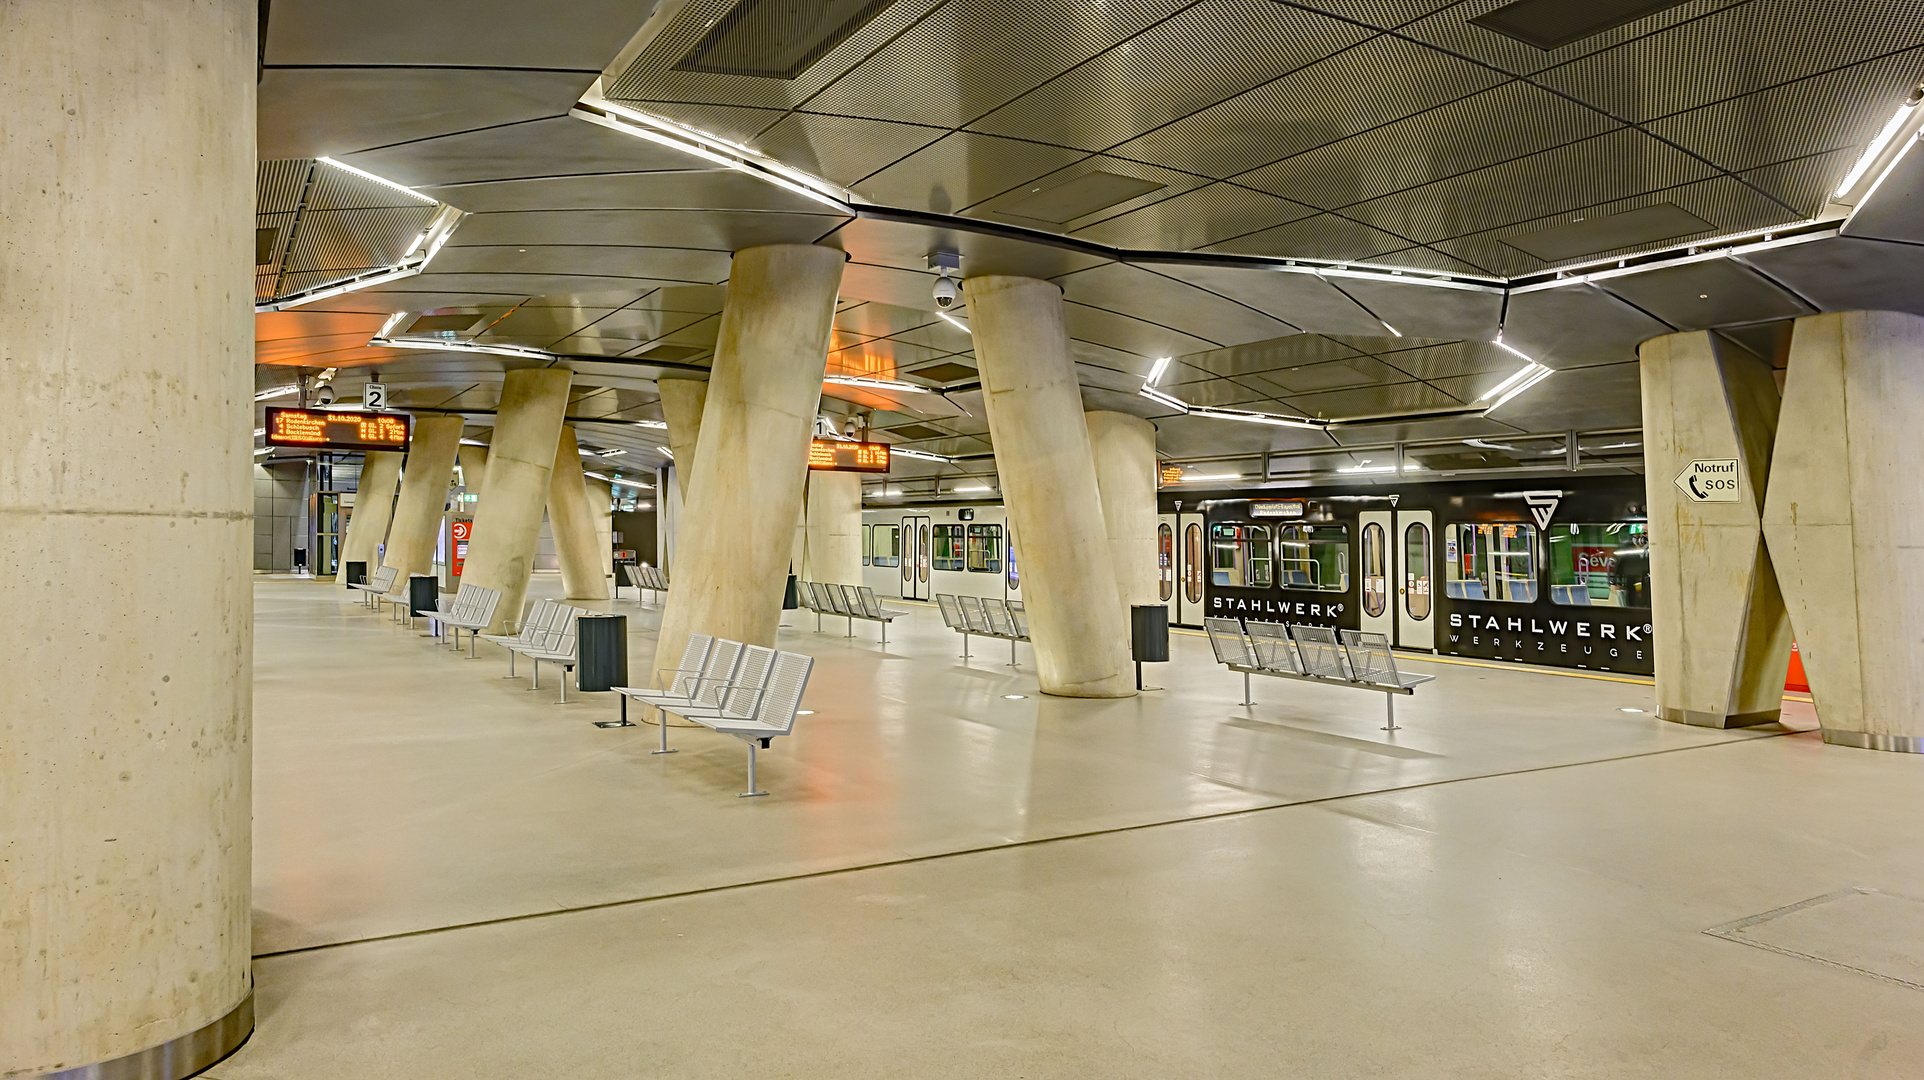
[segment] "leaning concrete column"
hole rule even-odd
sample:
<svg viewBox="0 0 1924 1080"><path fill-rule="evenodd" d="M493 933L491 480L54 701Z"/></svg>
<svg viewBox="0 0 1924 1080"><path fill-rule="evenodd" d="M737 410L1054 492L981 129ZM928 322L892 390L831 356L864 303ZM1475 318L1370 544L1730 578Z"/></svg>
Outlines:
<svg viewBox="0 0 1924 1080"><path fill-rule="evenodd" d="M597 549L601 541L584 477L575 429L565 424L561 429L551 469L547 511L555 542L565 596L570 599L597 601L608 599L608 584Z"/></svg>
<svg viewBox="0 0 1924 1080"><path fill-rule="evenodd" d="M861 473L818 471L807 474L806 559L796 563L799 575L809 580L860 585L862 581L861 546Z"/></svg>
<svg viewBox="0 0 1924 1080"><path fill-rule="evenodd" d="M1916 428L1924 413L1924 318L1891 312L1856 312L1805 317L1794 323L1786 385L1762 526L1786 601L1826 742L1875 749L1924 753L1924 582L1913 566L1924 543L1924 458L1916 450Z"/></svg>
<svg viewBox="0 0 1924 1080"><path fill-rule="evenodd" d="M964 282L998 473L1022 559L1023 586L1042 692L1060 696L1117 697L1133 695L1125 613L1121 606L1077 378L1069 353L1059 288L1046 282L1020 277L984 276Z"/></svg>
<svg viewBox="0 0 1924 1080"><path fill-rule="evenodd" d="M836 249L808 245L780 245L745 249L734 256L678 543L671 588L658 637L656 668L673 667L690 633L697 632L772 647L779 622L795 522L801 507L807 455L826 366L826 351L845 255Z"/></svg>
<svg viewBox="0 0 1924 1080"><path fill-rule="evenodd" d="M1668 335L1645 342L1639 349L1649 518L1654 657L1660 717L1713 728L1771 723L1779 717L1790 648L1789 624L1771 560L1762 543L1761 513L1771 468L1771 445L1777 429L1780 399L1770 366L1748 354L1725 348L1708 331ZM1698 502L1687 496L1674 480L1692 461L1737 461L1738 499L1730 502Z"/></svg>
<svg viewBox="0 0 1924 1080"><path fill-rule="evenodd" d="M681 378L661 378L657 385L668 434L669 449L673 457L678 489L684 505L688 497L690 477L696 456L699 435L708 387L708 380Z"/></svg>
<svg viewBox="0 0 1924 1080"><path fill-rule="evenodd" d="M518 626L550 488L550 477L567 405L572 372L559 368L529 368L506 373L490 448L486 491L477 506L462 582L500 591L501 597L488 633L500 634Z"/></svg>
<svg viewBox="0 0 1924 1080"><path fill-rule="evenodd" d="M437 416L416 417L389 537L385 565L398 568L391 595L406 595L409 575L432 573L437 536L447 502L450 480L464 423L463 417Z"/></svg>
<svg viewBox="0 0 1924 1080"><path fill-rule="evenodd" d="M1147 420L1130 414L1106 411L1089 411L1086 416L1096 476L1122 606L1161 604L1158 574L1155 427Z"/></svg>
<svg viewBox="0 0 1924 1080"><path fill-rule="evenodd" d="M600 561L604 578L612 579L614 575L612 528L613 487L605 481L587 479L585 483L590 511L595 523Z"/></svg>
<svg viewBox="0 0 1924 1080"><path fill-rule="evenodd" d="M485 489L489 448L485 446L461 445L458 450L458 460L463 484L468 494L474 496L474 503L478 504Z"/></svg>
<svg viewBox="0 0 1924 1080"><path fill-rule="evenodd" d="M0 1075L181 1077L208 1067L253 1030L250 977L253 279L257 3L142 4L74 0L7 5L0 17L0 94L6 113L0 188L0 726ZM99 460L103 445L125 450L108 467Z"/></svg>
<svg viewBox="0 0 1924 1080"><path fill-rule="evenodd" d="M390 525L403 457L402 453L373 451L366 454L359 478L355 499L340 557L343 571L336 579L346 587L345 564L351 561L365 562L370 578L380 564L379 555Z"/></svg>

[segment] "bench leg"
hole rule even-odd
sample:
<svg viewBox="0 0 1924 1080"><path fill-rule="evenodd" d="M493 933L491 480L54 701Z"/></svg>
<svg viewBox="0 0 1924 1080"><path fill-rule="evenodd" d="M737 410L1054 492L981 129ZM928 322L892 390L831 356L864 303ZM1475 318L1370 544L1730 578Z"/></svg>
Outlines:
<svg viewBox="0 0 1924 1080"><path fill-rule="evenodd" d="M1387 713L1388 721L1387 726L1381 730L1392 731L1398 730L1395 719L1394 708L1394 701L1395 695L1386 693Z"/></svg>
<svg viewBox="0 0 1924 1080"><path fill-rule="evenodd" d="M1254 704L1251 689L1250 676L1248 672L1244 672L1243 677L1245 690L1244 699L1240 704L1244 706L1250 706Z"/></svg>
<svg viewBox="0 0 1924 1080"><path fill-rule="evenodd" d="M767 796L768 792L758 789L756 782L756 758L757 744L755 740L749 738L748 742L748 790L738 795L738 797L752 797Z"/></svg>
<svg viewBox="0 0 1924 1080"><path fill-rule="evenodd" d="M475 643L478 636L478 631L470 631L470 659L476 658L475 653Z"/></svg>
<svg viewBox="0 0 1924 1080"><path fill-rule="evenodd" d="M529 690L538 690L538 682L539 660L531 658L532 670L532 684Z"/></svg>
<svg viewBox="0 0 1924 1080"><path fill-rule="evenodd" d="M1010 638L1011 659L1008 666L1017 667L1017 642L1015 638Z"/></svg>
<svg viewBox="0 0 1924 1080"><path fill-rule="evenodd" d="M660 730L659 735L659 749L650 753L658 755L679 752L668 748L668 727L666 710L656 705L658 721Z"/></svg>
<svg viewBox="0 0 1924 1080"><path fill-rule="evenodd" d="M514 670L514 661L516 653L511 649L508 650L509 668L509 672L506 678L511 680L516 678Z"/></svg>
<svg viewBox="0 0 1924 1080"><path fill-rule="evenodd" d="M961 631L964 645L964 652L960 655L964 660L969 659L969 642L970 644L969 634L965 631Z"/></svg>
<svg viewBox="0 0 1924 1080"><path fill-rule="evenodd" d="M880 623L881 629L881 644L885 651L887 642L886 638L888 623L885 619Z"/></svg>
<svg viewBox="0 0 1924 1080"><path fill-rule="evenodd" d="M559 679L560 685L560 699L559 703L566 704L566 693L568 678L571 668L562 664L562 673Z"/></svg>

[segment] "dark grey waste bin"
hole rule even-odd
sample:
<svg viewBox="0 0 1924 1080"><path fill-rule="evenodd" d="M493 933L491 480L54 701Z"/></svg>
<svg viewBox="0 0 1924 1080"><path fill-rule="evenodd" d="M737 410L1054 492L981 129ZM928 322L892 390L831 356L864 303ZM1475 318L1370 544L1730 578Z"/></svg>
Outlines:
<svg viewBox="0 0 1924 1080"><path fill-rule="evenodd" d="M365 584L367 580L367 563L363 561L348 561L343 564L344 583L354 585Z"/></svg>
<svg viewBox="0 0 1924 1080"><path fill-rule="evenodd" d="M789 574L787 580L783 603L783 610L796 610L800 608L797 579L796 575Z"/></svg>
<svg viewBox="0 0 1924 1080"><path fill-rule="evenodd" d="M613 614L582 615L576 620L578 666L576 672L578 690L585 692L607 691L616 686L628 685L628 659L625 615Z"/></svg>
<svg viewBox="0 0 1924 1080"><path fill-rule="evenodd" d="M438 578L427 575L411 575L408 580L408 608L410 616L435 614L438 607Z"/></svg>
<svg viewBox="0 0 1924 1080"><path fill-rule="evenodd" d="M1168 611L1166 605L1135 605L1131 607L1132 657L1136 664L1137 690L1161 688L1145 688L1142 684L1142 664L1146 662L1169 662Z"/></svg>

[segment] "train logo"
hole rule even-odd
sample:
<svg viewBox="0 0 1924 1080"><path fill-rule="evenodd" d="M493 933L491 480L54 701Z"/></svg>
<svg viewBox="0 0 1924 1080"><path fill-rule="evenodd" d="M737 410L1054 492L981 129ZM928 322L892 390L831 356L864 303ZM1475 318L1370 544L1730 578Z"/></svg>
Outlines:
<svg viewBox="0 0 1924 1080"><path fill-rule="evenodd" d="M1559 505L1563 492L1559 490L1539 491L1524 491L1522 495L1539 529L1547 529L1550 521Z"/></svg>

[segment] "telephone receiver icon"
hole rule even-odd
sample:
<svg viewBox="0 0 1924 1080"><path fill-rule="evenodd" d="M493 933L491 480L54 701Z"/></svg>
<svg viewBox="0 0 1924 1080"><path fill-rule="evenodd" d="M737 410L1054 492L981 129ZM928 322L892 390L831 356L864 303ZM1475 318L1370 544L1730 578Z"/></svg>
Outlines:
<svg viewBox="0 0 1924 1080"><path fill-rule="evenodd" d="M1708 498L1707 493L1701 491L1697 485L1697 476L1694 474L1688 478L1688 485L1693 495L1700 500L1704 500Z"/></svg>

